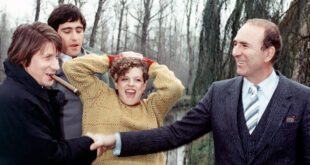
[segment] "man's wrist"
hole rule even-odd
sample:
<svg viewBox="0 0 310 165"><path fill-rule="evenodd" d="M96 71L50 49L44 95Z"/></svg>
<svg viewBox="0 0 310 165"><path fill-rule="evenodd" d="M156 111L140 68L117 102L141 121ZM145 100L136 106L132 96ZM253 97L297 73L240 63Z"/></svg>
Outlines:
<svg viewBox="0 0 310 165"><path fill-rule="evenodd" d="M121 152L121 139L119 131L118 133L115 133L116 140L114 149L113 150L113 154L117 156L119 156Z"/></svg>

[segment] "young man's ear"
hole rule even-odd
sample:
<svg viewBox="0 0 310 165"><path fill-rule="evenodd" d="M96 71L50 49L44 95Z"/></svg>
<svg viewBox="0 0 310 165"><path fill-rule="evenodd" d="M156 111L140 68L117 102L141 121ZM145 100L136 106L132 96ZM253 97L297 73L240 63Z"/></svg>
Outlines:
<svg viewBox="0 0 310 165"><path fill-rule="evenodd" d="M265 62L270 62L273 58L275 54L275 47L273 46L268 47L270 48L265 49L264 53L265 51Z"/></svg>

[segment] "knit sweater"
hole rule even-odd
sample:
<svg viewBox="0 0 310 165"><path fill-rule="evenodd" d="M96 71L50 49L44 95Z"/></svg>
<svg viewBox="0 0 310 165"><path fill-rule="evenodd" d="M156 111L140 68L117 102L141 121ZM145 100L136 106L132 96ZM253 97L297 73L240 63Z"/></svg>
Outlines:
<svg viewBox="0 0 310 165"><path fill-rule="evenodd" d="M161 127L165 116L168 111L182 95L184 88L180 80L176 78L173 72L168 69L166 65L160 65L155 62L151 63L148 73L149 77L154 79L153 84L156 89L156 92L150 93L147 98L140 101L140 104L133 106L126 105L122 103L114 89L110 88L105 82L100 80L94 76L94 73L106 73L109 69L112 58L110 58L106 55L101 56L95 55L85 55L87 56L80 57L67 61L63 65L63 69L68 79L80 92L80 97L83 104L83 115L82 128L83 134L88 132L110 134L117 132L134 131L149 129ZM163 153L159 153L144 155L125 157L120 157L114 156L111 150L104 153L101 157L97 158L93 164L109 164L152 165L161 165L165 164L165 159Z"/></svg>

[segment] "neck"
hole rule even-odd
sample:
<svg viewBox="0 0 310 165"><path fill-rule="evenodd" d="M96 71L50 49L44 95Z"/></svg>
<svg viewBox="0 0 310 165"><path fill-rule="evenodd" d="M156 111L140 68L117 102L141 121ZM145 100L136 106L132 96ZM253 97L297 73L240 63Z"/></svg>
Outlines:
<svg viewBox="0 0 310 165"><path fill-rule="evenodd" d="M265 69L261 71L261 74L257 75L256 75L253 77L246 77L248 80L257 85L258 84L268 78L271 74L273 70L272 64L271 66L265 67L263 68Z"/></svg>

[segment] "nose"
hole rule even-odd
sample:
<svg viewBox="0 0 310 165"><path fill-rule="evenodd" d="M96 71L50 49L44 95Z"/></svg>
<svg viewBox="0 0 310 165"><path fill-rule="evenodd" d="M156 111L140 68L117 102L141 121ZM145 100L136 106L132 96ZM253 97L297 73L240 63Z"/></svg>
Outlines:
<svg viewBox="0 0 310 165"><path fill-rule="evenodd" d="M129 80L129 86L133 86L134 82L133 80Z"/></svg>
<svg viewBox="0 0 310 165"><path fill-rule="evenodd" d="M51 68L56 71L59 70L59 63L58 58L54 57L56 58L53 58L51 65Z"/></svg>
<svg viewBox="0 0 310 165"><path fill-rule="evenodd" d="M73 29L71 36L72 41L73 40L77 40L78 36L77 32L74 30Z"/></svg>

